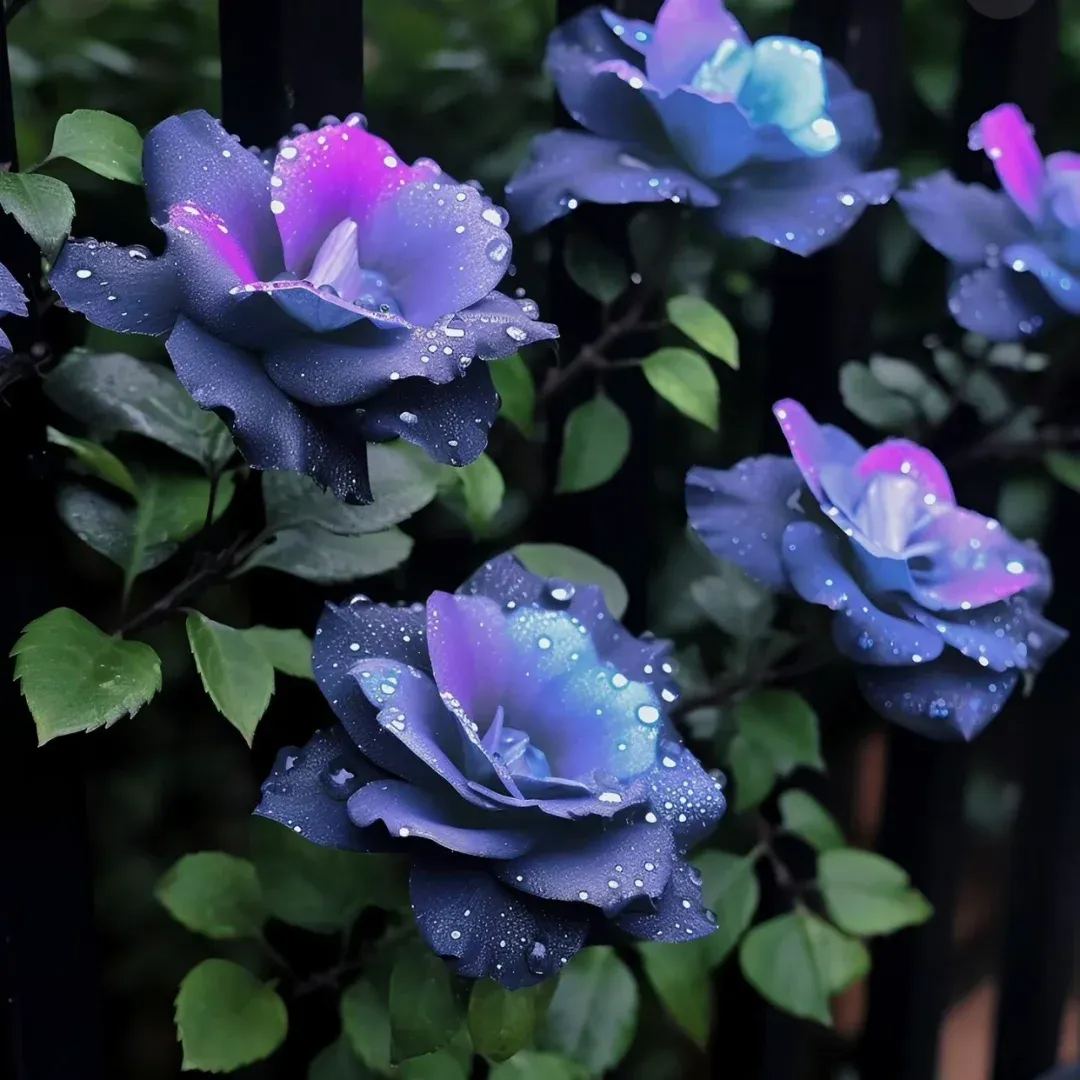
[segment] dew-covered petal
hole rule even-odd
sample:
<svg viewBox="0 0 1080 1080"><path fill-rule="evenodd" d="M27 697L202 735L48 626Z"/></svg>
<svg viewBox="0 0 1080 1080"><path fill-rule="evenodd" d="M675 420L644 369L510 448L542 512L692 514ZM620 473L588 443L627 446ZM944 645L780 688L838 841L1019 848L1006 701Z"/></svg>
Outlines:
<svg viewBox="0 0 1080 1080"><path fill-rule="evenodd" d="M489 431L498 413L499 399L486 366L483 362L475 362L459 377L444 385L435 387L425 378L404 378L366 404L361 426L365 437L373 441L400 437L421 447L436 462L458 466L466 465L475 460L487 445Z"/></svg>
<svg viewBox="0 0 1080 1080"><path fill-rule="evenodd" d="M449 960L456 974L471 979L492 978L510 990L532 985L558 972L585 943L589 925L589 910L583 905L563 905L547 904L499 884L486 869L476 864L424 858L414 864L410 878L410 897L419 929L435 953Z"/></svg>
<svg viewBox="0 0 1080 1080"><path fill-rule="evenodd" d="M784 562L793 587L805 601L827 607L836 614L832 627L835 644L845 656L859 663L907 666L931 661L941 654L945 645L939 633L907 618L894 615L880 609L863 591L842 563L839 538L809 521L790 525L784 536Z"/></svg>
<svg viewBox="0 0 1080 1080"><path fill-rule="evenodd" d="M995 520L961 508L954 508L945 513L933 516L912 539L926 553L912 561L913 597L925 607L968 610L1003 599L1043 583L1045 574L1045 559L1031 545L1013 537Z"/></svg>
<svg viewBox="0 0 1080 1080"><path fill-rule="evenodd" d="M780 547L784 530L791 522L804 518L805 512L798 502L804 487L802 475L793 461L773 455L742 460L730 470L715 470L697 467L688 472L686 489L687 509L691 526L714 555L737 565L753 579L778 592L788 587Z"/></svg>
<svg viewBox="0 0 1080 1080"><path fill-rule="evenodd" d="M991 256L998 256L1007 246L1020 242L1030 235L1030 226L1005 194L991 190L980 184L963 184L947 172L943 171L916 182L912 188L897 193L895 197L910 224L924 240L949 260L963 266L980 266Z"/></svg>
<svg viewBox="0 0 1080 1080"><path fill-rule="evenodd" d="M377 830L362 830L350 820L346 807L349 796L363 784L379 779L383 775L357 752L356 748L341 729L336 726L317 732L304 748L288 747L281 750L269 775L261 787L261 799L255 811L256 815L275 821L319 845L356 851L378 851L387 849L386 837Z"/></svg>
<svg viewBox="0 0 1080 1080"><path fill-rule="evenodd" d="M972 739L1000 712L1015 687L1019 677L1016 672L997 673L953 652L948 652L930 665L902 669L862 666L855 669L860 689L870 705L882 716L925 735L941 739Z"/></svg>
<svg viewBox="0 0 1080 1080"><path fill-rule="evenodd" d="M266 293L291 318L306 328L316 332L329 334L364 320L368 321L379 327L411 329L411 324L399 316L376 309L363 302L350 300L340 295L330 286L317 286L309 281L287 278L267 282L255 281L245 284L242 291Z"/></svg>
<svg viewBox="0 0 1080 1080"><path fill-rule="evenodd" d="M726 801L720 780L705 770L693 753L672 737L662 739L658 763L642 780L647 790L653 814L671 830L679 851L685 851L702 840L713 831L726 810Z"/></svg>
<svg viewBox="0 0 1080 1080"><path fill-rule="evenodd" d="M158 335L167 333L176 321L180 299L175 267L170 256L153 257L145 248L138 246L123 247L94 240L69 240L62 250L50 275L50 283L66 307L87 317L93 324L113 331Z"/></svg>
<svg viewBox="0 0 1080 1080"><path fill-rule="evenodd" d="M635 32L620 22L623 35L616 35L605 20L612 13L590 8L556 27L548 41L546 63L563 105L574 120L597 135L636 142L663 144L663 131L650 107L639 92L646 81L644 74L633 65L634 53L623 44L626 34Z"/></svg>
<svg viewBox="0 0 1080 1080"><path fill-rule="evenodd" d="M259 278L273 278L282 268L282 250L271 208L270 175L257 157L224 131L219 122L201 109L165 119L148 133L144 144L143 169L151 214L158 223L168 222L175 208L188 204L208 213L207 220L226 227L237 251L242 251Z"/></svg>
<svg viewBox="0 0 1080 1080"><path fill-rule="evenodd" d="M810 43L789 37L769 36L754 43L752 64L738 94L739 105L757 126L775 125L802 142L806 153L830 153L840 142L835 124L827 116L827 86L821 50Z"/></svg>
<svg viewBox="0 0 1080 1080"><path fill-rule="evenodd" d="M306 473L346 502L370 502L365 443L355 416L349 410L308 411L277 388L255 355L222 341L186 317L180 316L166 343L176 374L194 399L205 408L223 413L248 464L256 469L279 469Z"/></svg>
<svg viewBox="0 0 1080 1080"><path fill-rule="evenodd" d="M502 883L544 900L566 903L581 902L599 909L609 917L631 905L637 906L660 898L670 878L674 857L674 846L671 832L658 822L649 823L639 809L622 818L595 824L578 822L551 829L546 838L528 853L493 868L492 872Z"/></svg>
<svg viewBox="0 0 1080 1080"><path fill-rule="evenodd" d="M1012 245L1004 253L1005 263L1015 271L1029 273L1035 277L1058 306L1072 315L1080 314L1080 277L1066 269L1043 248L1032 243Z"/></svg>
<svg viewBox="0 0 1080 1080"><path fill-rule="evenodd" d="M446 320L440 320L436 328L456 348L460 361L475 356L483 360L499 359L527 346L545 340L555 340L560 334L555 324L538 321L539 310L535 302L525 297L513 299L495 290L483 299ZM426 346L430 352L430 340Z"/></svg>
<svg viewBox="0 0 1080 1080"><path fill-rule="evenodd" d="M670 93L679 86L690 82L697 68L712 56L720 44L728 40L745 43L746 35L738 21L728 11L722 0L669 0L660 7L646 56L649 79L664 93Z"/></svg>
<svg viewBox="0 0 1080 1080"><path fill-rule="evenodd" d="M534 231L574 210L581 202L588 201L605 204L620 204L673 201L703 207L716 207L720 198L710 187L672 161L647 160L639 155L640 149L621 142L574 131L556 130L541 135L532 142L529 159L520 167L506 187L507 201L516 224L526 231Z"/></svg>
<svg viewBox="0 0 1080 1080"><path fill-rule="evenodd" d="M528 831L508 824L504 815L472 806L453 793L428 790L402 780L379 780L359 788L349 799L347 805L350 819L362 829L381 821L392 837L428 840L450 851L486 859L507 859L522 855L533 846L533 838Z"/></svg>
<svg viewBox="0 0 1080 1080"><path fill-rule="evenodd" d="M0 314L11 314L25 317L28 313L26 296L22 287L6 267L0 264Z"/></svg>
<svg viewBox="0 0 1080 1080"><path fill-rule="evenodd" d="M703 906L701 894L701 875L695 868L684 862L675 863L667 888L651 911L622 913L615 921L616 928L636 939L670 942L688 941L707 936L716 929L716 916Z"/></svg>
<svg viewBox="0 0 1080 1080"><path fill-rule="evenodd" d="M1033 222L1038 222L1042 215L1042 199L1046 181L1045 165L1031 128L1019 107L1014 104L1003 104L985 114L971 129L971 144L973 149L983 149L992 162L1002 185L1018 208Z"/></svg>
<svg viewBox="0 0 1080 1080"><path fill-rule="evenodd" d="M926 504L940 507L955 504L955 496L945 467L932 452L911 441L903 439L890 439L870 449L859 459L854 468L856 475L867 482L880 475L906 477L915 483ZM933 496L932 501L925 500L926 495Z"/></svg>
<svg viewBox="0 0 1080 1080"><path fill-rule="evenodd" d="M958 324L963 328L982 335L992 341L1015 341L1027 338L1041 331L1054 316L1058 309L1034 275L1019 273L1006 266L979 268L958 274L950 285L948 299L949 310Z"/></svg>
<svg viewBox="0 0 1080 1080"><path fill-rule="evenodd" d="M822 468L829 466L845 469L854 468L865 452L862 446L847 433L832 425L819 425L801 404L791 399L784 399L774 404L773 411L793 457L807 485L818 499L824 501L826 496L820 477Z"/></svg>

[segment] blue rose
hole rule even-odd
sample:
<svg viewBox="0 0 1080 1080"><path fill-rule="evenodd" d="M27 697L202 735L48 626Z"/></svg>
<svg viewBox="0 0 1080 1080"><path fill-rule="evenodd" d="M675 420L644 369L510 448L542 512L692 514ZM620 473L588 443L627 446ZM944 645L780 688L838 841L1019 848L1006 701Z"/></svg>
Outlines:
<svg viewBox="0 0 1080 1080"><path fill-rule="evenodd" d="M287 138L266 158L245 149L205 112L191 112L159 123L145 140L144 169L151 214L167 237L164 255L90 240L68 242L51 277L64 304L110 330L164 336L177 375L199 404L224 414L249 465L307 473L347 502L370 500L365 444L399 436L418 445L437 461L464 466L482 452L499 403L485 362L557 334L555 327L538 321L536 304L495 291L511 264L506 212L470 186L456 184L426 158L407 166L384 141L367 132L359 115Z"/></svg>
<svg viewBox="0 0 1080 1080"><path fill-rule="evenodd" d="M603 8L592 8L557 28L551 36L546 59L564 106L585 131L553 131L535 139L531 157L507 187L507 199L519 224L534 230L574 209L582 200L602 203L687 202L706 211L713 226L731 236L756 238L806 256L838 240L872 203L886 203L897 184L897 171L865 172L881 141L870 98L855 89L844 72L810 43L784 37L768 37L752 43L721 0L666 0L653 24L625 19Z"/></svg>
<svg viewBox="0 0 1080 1080"><path fill-rule="evenodd" d="M680 742L668 714L678 695L667 643L631 637L611 616L598 589L538 578L506 554L481 568L456 594L434 593L425 604L395 609L360 598L347 606L327 608L317 631L313 669L339 723L316 734L304 749L284 749L265 785L257 813L293 829L315 843L356 851L399 850L411 856L410 896L419 927L430 946L464 976L493 978L513 989L555 974L588 940L617 934L657 941L686 941L711 933L716 919L701 904L700 877L684 860L687 850L711 831L726 807L720 785Z"/></svg>
<svg viewBox="0 0 1080 1080"><path fill-rule="evenodd" d="M832 634L839 652L856 664L861 690L882 716L933 736L972 738L1000 711L1022 675L1035 675L1067 635L1040 614L1052 588L1049 564L1036 546L1016 540L994 520L957 506L945 467L931 452L907 440L890 440L867 450L839 428L817 425L797 401L779 402L774 409L795 460L769 456L744 460L727 472L696 468L687 477L687 499L691 525L713 553L740 566L757 581L833 611Z"/></svg>
<svg viewBox="0 0 1080 1080"><path fill-rule="evenodd" d="M992 340L1008 341L1028 337L1040 331L1050 320L1066 315L1080 315L1080 155L1066 151L1044 158L1019 107L1005 103L986 114L971 128L970 147L988 154L1003 188L995 192L980 184L962 184L947 172L936 173L896 196L911 225L951 263L949 309L959 324Z"/></svg>
<svg viewBox="0 0 1080 1080"><path fill-rule="evenodd" d="M0 315L13 315L24 317L28 315L27 299L24 291L18 282L6 267L0 264ZM8 354L12 351L12 346L9 336L0 328L0 356Z"/></svg>

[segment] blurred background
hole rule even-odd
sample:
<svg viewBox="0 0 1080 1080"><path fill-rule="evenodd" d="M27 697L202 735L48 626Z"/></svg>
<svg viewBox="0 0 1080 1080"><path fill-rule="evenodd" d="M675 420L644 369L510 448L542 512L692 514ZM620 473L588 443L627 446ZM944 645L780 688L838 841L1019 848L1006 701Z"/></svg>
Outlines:
<svg viewBox="0 0 1080 1080"><path fill-rule="evenodd" d="M153 631L170 689L135 719L83 741L97 926L104 977L108 1077L119 1080L179 1075L171 1002L182 974L207 953L206 944L171 921L153 899L155 881L182 853L204 849L243 851L258 782L279 744L305 739L325 707L314 686L283 680L252 755L200 693L179 625ZM791 306L777 313L777 289L815 288L807 275L837 269L826 257L806 271L754 244L687 245L679 261L741 330L744 371L724 382L723 441L665 411L657 416L651 441L649 543L657 570L646 624L662 632L688 625L681 483L689 463L725 464L764 445L769 395L784 390L818 398L833 421L860 428L838 403L836 368L875 351L925 364L941 343L962 346L943 309L944 267L889 206L847 241L874 262L880 287L869 298L854 285L829 299L829 345L797 347L814 334ZM434 156L452 176L477 179L496 197L533 134L551 125L553 95L539 63L555 14L554 0L367 0L364 60L369 124L408 158ZM28 163L46 156L56 118L75 108L108 109L145 131L168 114L198 107L221 113L215 0L31 0L10 25L10 51L20 155ZM941 1080L979 1080L990 1075L1009 891L1009 858L1030 746L1048 710L1075 710L1075 697L1058 696L1062 676L1027 702L1016 701L953 771L962 821L912 820L913 831L945 830L958 874L951 958L943 967L947 1010L938 1051ZM887 137L883 158L912 177L965 161L963 84L1026 79L1037 83L1045 106L1036 118L1043 149L1080 148L1075 106L1080 86L1080 5L1068 0L1041 52L1037 45L1007 74L988 50L979 70L971 70L971 10L965 0L905 0L902 38L881 43L889 63L851 72L858 83L877 80ZM824 684L809 691L823 718L833 776L819 793L857 842L873 845L882 821L888 739L870 718L845 712L851 698ZM1015 533L1040 538L1070 492L1055 488L1036 460L959 466L958 487L980 511L999 512ZM479 545L435 508L415 519L416 551L407 567L363 587L377 599L420 598L432 587L452 587L507 537ZM279 576L252 577L260 585L218 589L206 606L217 618L313 628L322 598L318 590ZM65 174L77 197L76 235L155 243L140 192L73 168ZM733 0L731 7L754 35L816 26L826 51L835 55L855 46L836 15L846 4L784 0ZM865 1019L866 987L857 987L841 1001L835 1032L801 1030L804 1064L790 1077L858 1077L852 1050ZM655 1008L645 1009L637 1044L619 1074L649 1080L705 1074L706 1064ZM60 537L64 553L56 591L69 604L105 621L116 592L112 569L72 537ZM737 1078L759 1076L761 1026L724 1022L745 1013L739 1001L751 993L730 960L720 990L718 1038ZM547 244L529 240L517 248L518 275L538 300L545 294ZM1074 999L1059 1033L1062 1061L1080 1057L1080 1007ZM513 484L518 436L502 432L493 452ZM962 410L944 442L960 449L975 426L974 413ZM238 1075L295 1079L287 1064L273 1061ZM1072 338L1051 341L1054 358L1075 356ZM852 304L866 317L858 334L844 331ZM138 353L160 348L150 339L128 339L121 347ZM1057 844L1051 831L1024 834L1024 844ZM1049 849L1046 860L1076 859L1075 848ZM117 343L91 329L90 344L109 348ZM778 340L776 319L797 320ZM911 774L916 803L921 786L930 780ZM139 587L154 593L153 573ZM909 948L907 931L893 945Z"/></svg>

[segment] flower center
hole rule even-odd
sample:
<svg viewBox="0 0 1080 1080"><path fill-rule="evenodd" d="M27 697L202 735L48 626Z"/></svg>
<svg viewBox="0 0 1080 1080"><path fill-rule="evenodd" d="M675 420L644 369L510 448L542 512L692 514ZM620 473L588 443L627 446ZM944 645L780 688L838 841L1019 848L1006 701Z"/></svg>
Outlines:
<svg viewBox="0 0 1080 1080"><path fill-rule="evenodd" d="M358 248L358 225L352 218L346 218L331 230L316 254L307 277L314 286L331 288L343 299L383 313L401 314L401 310L382 274L375 270L363 267L360 262Z"/></svg>

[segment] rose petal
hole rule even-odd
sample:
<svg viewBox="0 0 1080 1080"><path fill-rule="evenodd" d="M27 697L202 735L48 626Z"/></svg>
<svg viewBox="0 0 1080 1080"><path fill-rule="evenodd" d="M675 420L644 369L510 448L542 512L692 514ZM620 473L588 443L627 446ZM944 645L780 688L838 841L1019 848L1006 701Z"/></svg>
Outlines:
<svg viewBox="0 0 1080 1080"><path fill-rule="evenodd" d="M973 148L984 149L994 166L1002 185L1018 208L1033 222L1038 222L1042 215L1042 199L1046 181L1046 171L1041 153L1022 111L1015 104L1004 104L985 114L972 128Z"/></svg>
<svg viewBox="0 0 1080 1080"><path fill-rule="evenodd" d="M667 0L658 12L653 37L646 53L649 78L664 93L669 93L682 84L688 83L699 66L709 59L722 42L729 40L745 42L746 36L740 24L727 10L722 0Z"/></svg>

